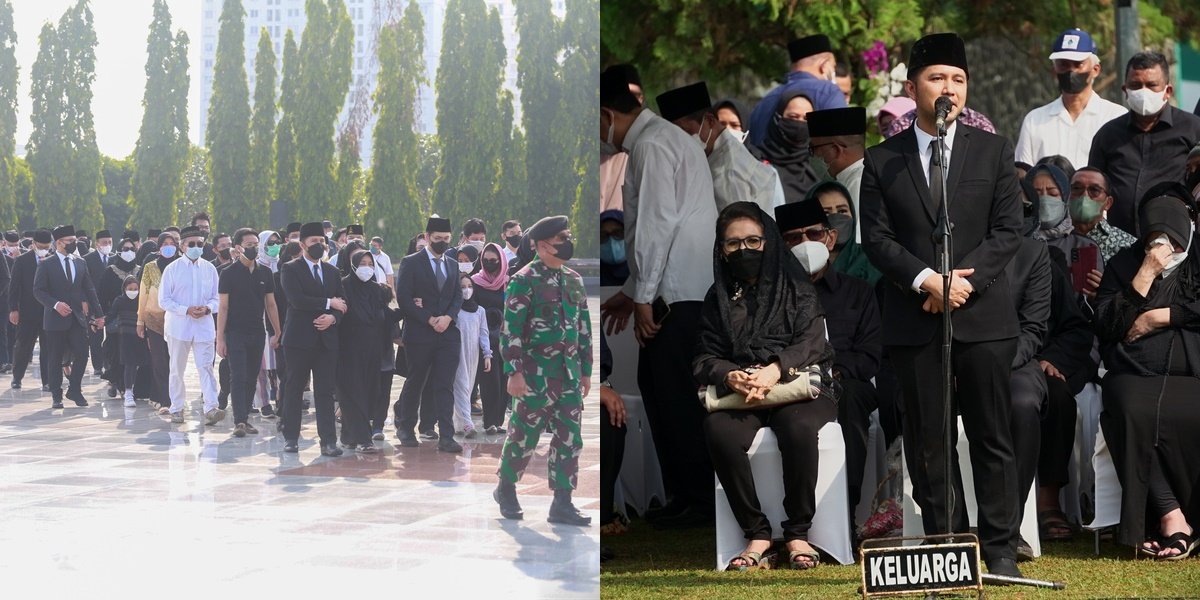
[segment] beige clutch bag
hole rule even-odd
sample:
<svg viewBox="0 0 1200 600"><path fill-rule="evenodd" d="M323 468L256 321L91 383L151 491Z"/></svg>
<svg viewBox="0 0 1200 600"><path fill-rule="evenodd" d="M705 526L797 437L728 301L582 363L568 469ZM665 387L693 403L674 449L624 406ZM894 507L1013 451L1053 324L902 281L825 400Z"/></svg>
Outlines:
<svg viewBox="0 0 1200 600"><path fill-rule="evenodd" d="M812 400L819 396L821 392L819 386L820 378L819 367L814 365L790 382L778 384L771 389L763 400L747 404L745 395L734 392L721 396L717 395L717 386L707 386L703 399L706 410L711 413L720 410L754 410Z"/></svg>

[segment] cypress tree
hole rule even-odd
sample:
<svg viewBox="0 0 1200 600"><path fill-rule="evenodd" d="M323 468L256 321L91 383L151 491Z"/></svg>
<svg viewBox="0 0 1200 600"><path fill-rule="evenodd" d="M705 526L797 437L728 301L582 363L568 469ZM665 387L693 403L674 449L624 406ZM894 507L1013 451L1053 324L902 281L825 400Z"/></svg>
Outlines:
<svg viewBox="0 0 1200 600"><path fill-rule="evenodd" d="M276 129L275 154L274 202L270 215L272 224L292 220L296 198L297 179L296 152L293 123L295 117L299 66L298 48L292 30L288 29L285 38L283 52L281 89L279 105L281 115Z"/></svg>
<svg viewBox="0 0 1200 600"><path fill-rule="evenodd" d="M256 80L254 98L254 106L250 132L249 180L247 186L247 200L254 214L259 215L257 220L242 224L255 227L265 226L272 192L272 177L274 166L274 152L276 109L275 87L276 79L275 65L276 57L268 31L264 27L261 31L255 63Z"/></svg>
<svg viewBox="0 0 1200 600"><path fill-rule="evenodd" d="M297 96L295 118L292 122L297 150L298 174L294 217L302 222L348 211L348 207L334 205L338 200L336 180L335 131L337 118L345 102L352 76L353 26L343 0L329 0L327 5L320 0L307 0L306 7L307 20L299 50L300 65L298 90L304 91Z"/></svg>
<svg viewBox="0 0 1200 600"><path fill-rule="evenodd" d="M213 79L213 91L210 105L205 142L209 152L209 173L211 185L213 228L235 228L262 221L266 215L255 211L247 195L247 182L249 175L250 141L250 118L249 95L244 64L245 59L243 37L245 12L240 0L225 0L221 15Z"/></svg>
<svg viewBox="0 0 1200 600"><path fill-rule="evenodd" d="M17 222L16 197L14 174L16 168L14 151L17 120L18 74L18 65L15 54L17 38L14 25L12 4L7 0L0 0L0 226L6 228L15 227Z"/></svg>

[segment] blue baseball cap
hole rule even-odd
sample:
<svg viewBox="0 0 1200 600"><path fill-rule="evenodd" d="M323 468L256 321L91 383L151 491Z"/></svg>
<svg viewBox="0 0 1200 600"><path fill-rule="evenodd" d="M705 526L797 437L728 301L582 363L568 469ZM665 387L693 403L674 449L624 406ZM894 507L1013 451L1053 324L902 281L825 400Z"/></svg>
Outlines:
<svg viewBox="0 0 1200 600"><path fill-rule="evenodd" d="M1049 58L1051 61L1061 59L1073 61L1083 61L1093 55L1097 55L1098 51L1092 38L1087 32L1080 29L1074 28L1062 32L1056 40Z"/></svg>

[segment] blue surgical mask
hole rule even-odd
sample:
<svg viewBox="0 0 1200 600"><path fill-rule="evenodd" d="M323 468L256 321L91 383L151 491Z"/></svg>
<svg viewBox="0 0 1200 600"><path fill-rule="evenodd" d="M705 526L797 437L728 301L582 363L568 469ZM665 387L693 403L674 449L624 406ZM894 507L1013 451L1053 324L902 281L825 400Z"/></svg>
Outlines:
<svg viewBox="0 0 1200 600"><path fill-rule="evenodd" d="M200 247L191 247L187 248L185 254L187 258L193 261L199 260L203 256L204 249Z"/></svg>
<svg viewBox="0 0 1200 600"><path fill-rule="evenodd" d="M609 264L619 264L626 261L625 247L624 240L614 238L610 238L602 244L600 257L602 262Z"/></svg>
<svg viewBox="0 0 1200 600"><path fill-rule="evenodd" d="M165 245L161 247L160 252L161 256L165 258L171 258L175 256L176 251L176 247L172 245Z"/></svg>

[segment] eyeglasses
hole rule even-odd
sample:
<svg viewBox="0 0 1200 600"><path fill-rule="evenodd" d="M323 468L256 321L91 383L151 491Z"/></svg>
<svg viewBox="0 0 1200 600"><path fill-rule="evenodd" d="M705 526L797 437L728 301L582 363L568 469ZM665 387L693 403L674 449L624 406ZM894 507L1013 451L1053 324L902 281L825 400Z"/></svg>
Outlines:
<svg viewBox="0 0 1200 600"><path fill-rule="evenodd" d="M203 248L205 244L203 243L205 242L189 242L185 244L186 249L187 248Z"/></svg>
<svg viewBox="0 0 1200 600"><path fill-rule="evenodd" d="M726 253L732 253L744 247L750 250L759 250L763 247L764 238L760 236L751 236L744 238L727 238L722 241L722 247Z"/></svg>
<svg viewBox="0 0 1200 600"><path fill-rule="evenodd" d="M810 241L821 242L825 240L828 230L824 228L809 229L809 230L789 232L783 236L784 241L791 245L796 245L805 241L806 237Z"/></svg>
<svg viewBox="0 0 1200 600"><path fill-rule="evenodd" d="M1072 185L1070 189L1073 196L1077 196L1086 192L1089 197L1094 198L1101 198L1106 194L1107 190L1101 186L1092 184L1086 187L1079 185Z"/></svg>

